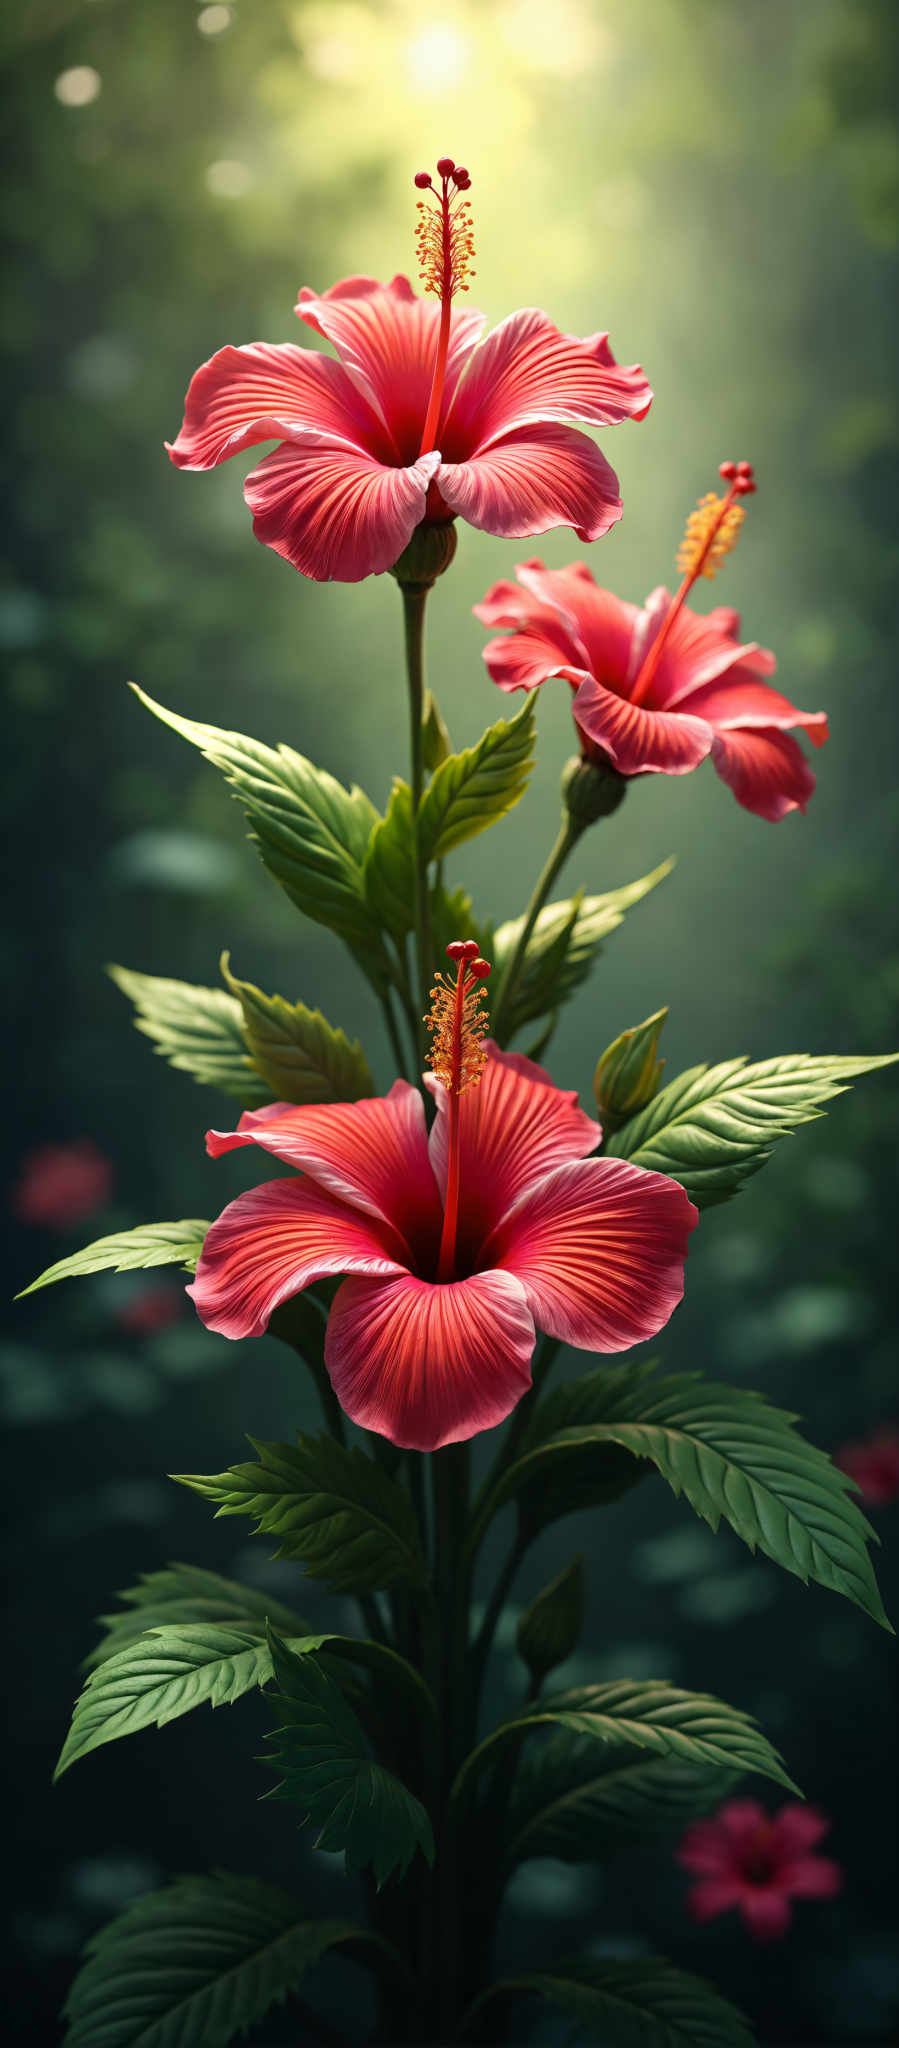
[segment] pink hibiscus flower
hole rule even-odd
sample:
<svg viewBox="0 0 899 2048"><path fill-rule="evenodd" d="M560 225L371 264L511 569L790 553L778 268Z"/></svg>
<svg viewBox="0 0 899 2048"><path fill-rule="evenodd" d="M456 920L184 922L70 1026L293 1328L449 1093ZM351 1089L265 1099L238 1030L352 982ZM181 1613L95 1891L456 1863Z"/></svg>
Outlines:
<svg viewBox="0 0 899 2048"><path fill-rule="evenodd" d="M740 615L722 606L701 617L684 600L699 575L711 576L736 537L743 510L734 500L753 484L748 465L722 464L730 486L722 498L710 494L691 517L679 562L684 577L675 598L664 587L653 591L642 610L598 586L584 562L553 572L536 558L517 567L518 584L498 581L473 611L484 624L514 630L490 641L482 651L493 680L504 690L533 689L552 676L566 679L574 689L573 714L583 755L609 762L625 777L651 773L686 774L710 754L719 774L745 808L773 822L795 808L805 810L816 779L788 728L800 726L817 746L828 738L826 715L802 712L763 681L776 667L773 654L753 643L739 642Z"/></svg>
<svg viewBox="0 0 899 2048"><path fill-rule="evenodd" d="M36 1147L24 1156L18 1181L11 1191L11 1207L20 1220L28 1224L63 1230L82 1221L100 1209L110 1199L114 1178L114 1166L92 1140L85 1138Z"/></svg>
<svg viewBox="0 0 899 2048"><path fill-rule="evenodd" d="M589 1158L601 1137L599 1126L532 1061L480 1042L485 1022L478 986L489 969L472 941L450 947L458 978L437 977L432 1013L433 1071L425 1077L438 1109L429 1137L420 1092L399 1079L384 1098L309 1107L280 1104L243 1114L237 1131L206 1136L212 1155L254 1144L300 1170L302 1177L272 1181L237 1197L210 1228L190 1293L206 1325L234 1339L262 1333L276 1307L318 1278L343 1273L326 1330L325 1362L338 1399L351 1419L405 1447L429 1451L501 1423L528 1388L537 1327L588 1351L617 1352L657 1334L682 1297L687 1240L698 1214L678 1183L616 1159Z"/></svg>
<svg viewBox="0 0 899 2048"><path fill-rule="evenodd" d="M680 1865L699 1879L688 1891L687 1904L692 1917L701 1923L737 1906L748 1930L760 1941L784 1936L792 1919L792 1898L829 1899L842 1888L843 1872L835 1861L812 1853L831 1825L828 1819L814 1808L788 1801L770 1818L756 1800L739 1799L725 1802L712 1817L695 1822L686 1830L676 1857Z"/></svg>
<svg viewBox="0 0 899 2048"><path fill-rule="evenodd" d="M167 450L177 467L206 470L260 442L280 442L247 479L244 489L258 538L312 579L353 582L393 567L422 521L444 525L458 516L495 535L522 537L570 524L584 541L602 536L622 514L616 476L592 441L566 423L575 419L596 428L645 415L653 396L641 369L617 367L604 332L581 340L562 334L541 310L529 309L511 315L476 349L484 323L477 311L453 309L453 298L466 290L472 252L467 171L442 157L439 193L425 172L415 179L425 198L418 247L425 287L440 303L418 298L403 275L384 286L371 277L354 275L319 295L304 286L295 311L308 326L335 346L339 360L292 344L225 347L199 368L189 387L182 430Z"/></svg>
<svg viewBox="0 0 899 2048"><path fill-rule="evenodd" d="M834 1454L834 1463L857 1483L866 1503L872 1506L887 1505L899 1499L899 1425L884 1424L865 1439L848 1443Z"/></svg>

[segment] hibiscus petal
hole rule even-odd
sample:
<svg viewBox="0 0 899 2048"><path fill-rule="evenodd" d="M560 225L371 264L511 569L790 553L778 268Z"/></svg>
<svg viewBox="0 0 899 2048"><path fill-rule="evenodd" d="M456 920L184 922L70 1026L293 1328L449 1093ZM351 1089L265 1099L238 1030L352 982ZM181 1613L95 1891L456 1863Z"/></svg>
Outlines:
<svg viewBox="0 0 899 2048"><path fill-rule="evenodd" d="M810 1855L786 1865L782 1873L782 1880L792 1896L810 1899L828 1899L837 1896L844 1884L844 1874L840 1866L832 1858Z"/></svg>
<svg viewBox="0 0 899 2048"><path fill-rule="evenodd" d="M395 1235L384 1225L364 1216L308 1181L288 1179L267 1183L242 1194L226 1208L207 1233L194 1282L186 1289L206 1326L233 1340L263 1333L275 1308L319 1277L347 1273L393 1275L403 1272L402 1263L395 1257Z"/></svg>
<svg viewBox="0 0 899 2048"><path fill-rule="evenodd" d="M481 446L522 426L540 422L579 420L595 426L611 425L627 418L643 418L651 403L653 393L639 366L618 367L604 333L582 339L561 333L542 311L531 307L512 314L493 331L470 358L449 411L447 428L454 439L463 435L471 446Z"/></svg>
<svg viewBox="0 0 899 2048"><path fill-rule="evenodd" d="M320 1187L367 1214L389 1223L411 1247L440 1234L442 1211L428 1150L423 1104L419 1092L406 1081L397 1080L386 1097L320 1105L272 1105L263 1110L244 1113L235 1132L207 1132L207 1149L212 1157L253 1144L312 1177Z"/></svg>
<svg viewBox="0 0 899 2048"><path fill-rule="evenodd" d="M522 585L535 596L539 604L552 606L577 637L586 654L586 661L582 665L600 681L622 688L629 671L632 641L641 615L638 607L621 599L597 584L586 563L574 562L559 570L547 570L538 559L517 566L516 572Z"/></svg>
<svg viewBox="0 0 899 2048"><path fill-rule="evenodd" d="M773 1853L781 1860L803 1857L817 1845L829 1831L831 1821L815 1807L793 1803L783 1806L770 1822L770 1839Z"/></svg>
<svg viewBox="0 0 899 2048"><path fill-rule="evenodd" d="M583 651L573 647L558 618L546 609L540 614L537 607L525 631L500 636L485 644L482 654L492 680L504 691L511 692L520 689L533 690L550 677L576 676L580 680L585 673Z"/></svg>
<svg viewBox="0 0 899 2048"><path fill-rule="evenodd" d="M712 1874L736 1869L743 1846L751 1842L759 1830L768 1827L768 1818L762 1804L752 1799L726 1801L712 1817L697 1820L687 1827L677 1851L677 1860L683 1868L701 1874Z"/></svg>
<svg viewBox="0 0 899 2048"><path fill-rule="evenodd" d="M386 467L364 451L325 445L303 448L287 443L265 458L246 480L244 492L257 537L304 574L316 580L355 582L393 567L424 515L428 485L440 461L436 454L425 455L407 467Z"/></svg>
<svg viewBox="0 0 899 2048"><path fill-rule="evenodd" d="M788 1929L792 1916L789 1898L776 1888L747 1884L741 1892L740 1910L747 1926L757 1940L765 1941L782 1937Z"/></svg>
<svg viewBox="0 0 899 2048"><path fill-rule="evenodd" d="M492 1041L487 1041L488 1058L479 1084L463 1093L459 1103L460 1189L459 1255L474 1258L486 1237L528 1187L559 1166L594 1151L602 1136L599 1124L579 1107L576 1092L559 1090L542 1067L520 1054L501 1052ZM446 1189L448 1112L446 1089L433 1075L424 1078L439 1109L429 1139L431 1161L441 1190Z"/></svg>
<svg viewBox="0 0 899 2048"><path fill-rule="evenodd" d="M777 821L794 808L804 812L816 785L816 778L797 743L789 735L777 730L729 730L725 733L718 729L715 734L711 751L715 768L742 805L753 813L770 821Z"/></svg>
<svg viewBox="0 0 899 2048"><path fill-rule="evenodd" d="M173 462L178 468L205 469L215 466L248 447L266 441L325 435L355 447L362 446L380 452L384 437L378 421L341 365L314 351L291 345L256 344L223 348L197 370L188 388L183 424L174 444L165 444Z"/></svg>
<svg viewBox="0 0 899 2048"><path fill-rule="evenodd" d="M697 767L711 750L714 734L706 721L683 713L659 711L633 704L602 685L592 674L583 678L572 705L575 722L588 738L606 751L621 774L657 773L684 774Z"/></svg>
<svg viewBox="0 0 899 2048"><path fill-rule="evenodd" d="M756 676L771 674L777 666L774 654L753 643L739 642L739 615L730 608L717 607L707 614L697 614L684 605L667 628L665 642L652 681L648 701L658 709L695 709L687 700L702 685L722 676L739 664ZM632 645L629 675L632 680L669 615L674 599L667 589L660 585L651 593L637 619Z"/></svg>
<svg viewBox="0 0 899 2048"><path fill-rule="evenodd" d="M829 737L827 714L822 712L811 714L798 709L783 694L756 678L751 665L739 662L718 679L685 692L678 702L678 709L701 717L721 731L759 727L775 729L798 727L804 730L815 746L822 746Z"/></svg>
<svg viewBox="0 0 899 2048"><path fill-rule="evenodd" d="M562 1166L526 1191L485 1244L483 1257L514 1274L523 1282L536 1323L549 1334L581 1348L606 1353L620 1351L658 1334L683 1296L688 1234L698 1220L698 1212L678 1182L614 1159L595 1159Z"/></svg>
<svg viewBox="0 0 899 2048"><path fill-rule="evenodd" d="M397 275L388 286L361 275L344 280L319 297L308 286L300 290L296 311L300 318L333 343L353 381L374 406L391 434L397 455L410 461L418 454L433 376L441 308L434 298L417 297L406 277ZM460 373L482 331L485 317L472 308L452 312L443 411L451 400Z"/></svg>
<svg viewBox="0 0 899 2048"><path fill-rule="evenodd" d="M530 1386L530 1362L536 1334L522 1287L509 1274L484 1271L464 1280L437 1286L409 1275L387 1280L349 1279L336 1294L327 1330L325 1360L336 1395L350 1419L403 1447L427 1452L466 1439L503 1421Z"/></svg>
<svg viewBox="0 0 899 2048"><path fill-rule="evenodd" d="M467 461L442 464L437 480L440 493L450 509L476 527L502 537L526 537L559 525L572 525L581 541L594 541L606 533L622 515L617 478L597 447L582 434L566 426L536 423L480 449Z"/></svg>
<svg viewBox="0 0 899 2048"><path fill-rule="evenodd" d="M687 1908L693 1920L701 1924L741 1903L744 1887L742 1881L736 1876L723 1875L715 1877L709 1877L692 1886L687 1893Z"/></svg>

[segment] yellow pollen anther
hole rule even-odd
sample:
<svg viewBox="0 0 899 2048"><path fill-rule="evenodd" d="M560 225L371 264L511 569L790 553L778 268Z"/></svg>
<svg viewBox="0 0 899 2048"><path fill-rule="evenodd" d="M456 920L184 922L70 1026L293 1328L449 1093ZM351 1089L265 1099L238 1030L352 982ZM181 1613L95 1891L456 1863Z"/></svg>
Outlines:
<svg viewBox="0 0 899 2048"><path fill-rule="evenodd" d="M468 290L468 279L472 274L471 261L475 254L470 201L461 197L451 198L447 196L417 203L420 217L416 230L417 255L420 275L425 290L443 300L450 299L458 292Z"/></svg>
<svg viewBox="0 0 899 2048"><path fill-rule="evenodd" d="M677 569L682 576L694 578L700 575L712 580L726 557L735 546L744 517L743 506L711 492L703 497L688 517L684 537L677 556Z"/></svg>
<svg viewBox="0 0 899 2048"><path fill-rule="evenodd" d="M431 1069L452 1094L460 1095L479 1081L488 1055L481 1042L490 1020L483 1004L483 988L480 980L470 980L460 993L458 983L439 972L431 991L431 1008L425 1020L432 1037L431 1054ZM464 976L466 971L462 966L459 973Z"/></svg>

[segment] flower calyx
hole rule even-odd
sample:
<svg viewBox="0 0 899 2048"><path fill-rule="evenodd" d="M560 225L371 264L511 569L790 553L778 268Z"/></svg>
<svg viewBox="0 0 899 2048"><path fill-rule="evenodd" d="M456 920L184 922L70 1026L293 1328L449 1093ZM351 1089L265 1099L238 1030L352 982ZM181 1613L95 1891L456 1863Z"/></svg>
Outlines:
<svg viewBox="0 0 899 2048"><path fill-rule="evenodd" d="M628 778L620 774L609 757L596 747L589 758L583 754L570 757L563 770L561 781L563 808L573 829L579 832L615 811L623 800L628 786Z"/></svg>
<svg viewBox="0 0 899 2048"><path fill-rule="evenodd" d="M436 523L425 519L414 531L410 540L390 571L402 588L412 588L424 591L430 590L439 576L449 568L456 554L457 536L455 525L451 519Z"/></svg>

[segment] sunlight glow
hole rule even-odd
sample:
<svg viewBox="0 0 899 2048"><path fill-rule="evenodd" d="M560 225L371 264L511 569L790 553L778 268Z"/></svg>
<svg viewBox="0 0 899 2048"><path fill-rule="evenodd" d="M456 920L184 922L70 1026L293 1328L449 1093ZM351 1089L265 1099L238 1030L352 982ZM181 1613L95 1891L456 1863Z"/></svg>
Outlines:
<svg viewBox="0 0 899 2048"><path fill-rule="evenodd" d="M197 27L199 32L207 36L216 36L224 32L231 25L232 13L229 5L213 4L203 8L197 19Z"/></svg>
<svg viewBox="0 0 899 2048"><path fill-rule="evenodd" d="M406 48L406 63L414 88L426 92L450 91L459 85L469 68L471 56L471 46L467 38L449 23L437 23L415 35Z"/></svg>

